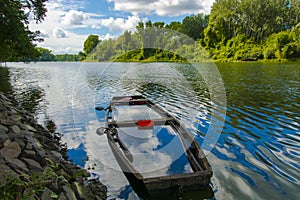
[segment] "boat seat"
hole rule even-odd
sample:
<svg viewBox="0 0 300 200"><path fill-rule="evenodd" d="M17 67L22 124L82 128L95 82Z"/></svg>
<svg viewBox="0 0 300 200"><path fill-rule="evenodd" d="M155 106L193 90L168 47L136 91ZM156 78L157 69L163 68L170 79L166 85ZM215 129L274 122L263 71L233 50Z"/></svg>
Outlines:
<svg viewBox="0 0 300 200"><path fill-rule="evenodd" d="M118 121L114 121L110 124L116 127L134 127L138 126L138 124L140 120L129 120L125 121L121 121L117 122ZM156 119L152 119L154 126L157 125L165 125L169 124L169 121L173 121L174 119L170 117L168 118L162 118Z"/></svg>

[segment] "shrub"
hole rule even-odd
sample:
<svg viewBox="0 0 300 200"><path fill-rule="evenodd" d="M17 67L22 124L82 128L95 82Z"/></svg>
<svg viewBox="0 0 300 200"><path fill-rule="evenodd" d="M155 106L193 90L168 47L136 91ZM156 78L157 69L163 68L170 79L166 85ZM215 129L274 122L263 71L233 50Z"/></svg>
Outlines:
<svg viewBox="0 0 300 200"><path fill-rule="evenodd" d="M282 48L282 53L281 53L283 58L295 58L300 57L300 44L295 42L291 43L290 43L286 45L286 46Z"/></svg>

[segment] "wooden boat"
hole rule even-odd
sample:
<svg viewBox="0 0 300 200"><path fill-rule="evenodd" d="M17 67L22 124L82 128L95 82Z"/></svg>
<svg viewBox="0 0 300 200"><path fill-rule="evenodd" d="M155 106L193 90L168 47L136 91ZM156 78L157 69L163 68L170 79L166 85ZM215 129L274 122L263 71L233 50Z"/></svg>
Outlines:
<svg viewBox="0 0 300 200"><path fill-rule="evenodd" d="M213 173L210 165L198 143L194 139L190 133L177 119L160 107L142 96L118 96L111 99L110 103L106 109L106 126L97 130L97 134L106 134L112 151L120 167L129 181L132 187L140 197L151 196L168 192L174 193L174 190L180 196L183 192L192 191L209 188L210 179ZM161 167L155 168L155 162L146 160L153 155L158 155L164 158L160 159L156 163L162 163L169 158L174 158L166 164ZM157 143L153 147L143 148L151 144L151 139ZM144 146L140 152L136 150L139 145ZM177 167L174 163L180 163L184 166ZM165 143L161 140L169 138ZM179 152L176 156L174 152ZM172 155L167 157L167 153ZM144 170L147 168L153 170ZM160 145L163 143L167 145ZM176 170L169 170L173 168Z"/></svg>

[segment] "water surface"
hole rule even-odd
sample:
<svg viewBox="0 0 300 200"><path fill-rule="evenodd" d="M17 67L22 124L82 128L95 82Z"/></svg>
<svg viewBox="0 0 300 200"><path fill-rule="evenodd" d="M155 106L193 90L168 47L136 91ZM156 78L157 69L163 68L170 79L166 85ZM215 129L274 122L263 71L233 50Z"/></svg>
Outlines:
<svg viewBox="0 0 300 200"><path fill-rule="evenodd" d="M106 106L113 95L142 94L160 105L177 117L182 120L200 144L204 145L208 130L213 120L220 121L224 118L222 110L217 111L221 114L211 117L216 104L212 99L210 89L202 75L211 73L210 67L205 64L198 64L193 68L180 64L160 63L150 64L128 63L38 63L31 64L13 63L8 63L8 68L0 68L1 89L14 94L20 101L24 107L34 113L41 124L55 122L58 132L64 133L63 142L67 143L69 149L68 154L77 164L90 170L94 176L98 176L102 182L108 186L109 192L109 199L139 199L120 170L110 150L105 136L99 136L95 133L96 129L104 124L104 112L95 112L94 106ZM208 159L213 168L214 174L210 184L214 194L213 199L299 199L300 172L300 68L298 63L265 64L253 63L229 63L217 65L223 79L226 96L226 106L219 109L226 109L224 127L216 127L221 134L217 134L217 142L208 154ZM191 199L199 199L202 194L191 195ZM150 144L159 148L160 142L156 141Z"/></svg>

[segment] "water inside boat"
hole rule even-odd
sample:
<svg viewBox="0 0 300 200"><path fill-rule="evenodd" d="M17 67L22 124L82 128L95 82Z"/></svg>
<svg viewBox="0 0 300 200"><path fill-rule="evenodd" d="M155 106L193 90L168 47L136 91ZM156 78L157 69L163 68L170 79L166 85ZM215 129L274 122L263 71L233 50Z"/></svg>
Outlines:
<svg viewBox="0 0 300 200"><path fill-rule="evenodd" d="M146 104L141 105L114 105L112 112L112 121L114 121L118 124L135 121L135 124L120 126L117 129L119 138L129 150L133 157L132 164L145 178L169 175L180 174L192 172L192 169L189 162L183 145L182 144L179 136L173 128L169 125L157 125L156 121L159 120L163 121L167 119L167 114L153 109L153 107Z"/></svg>

